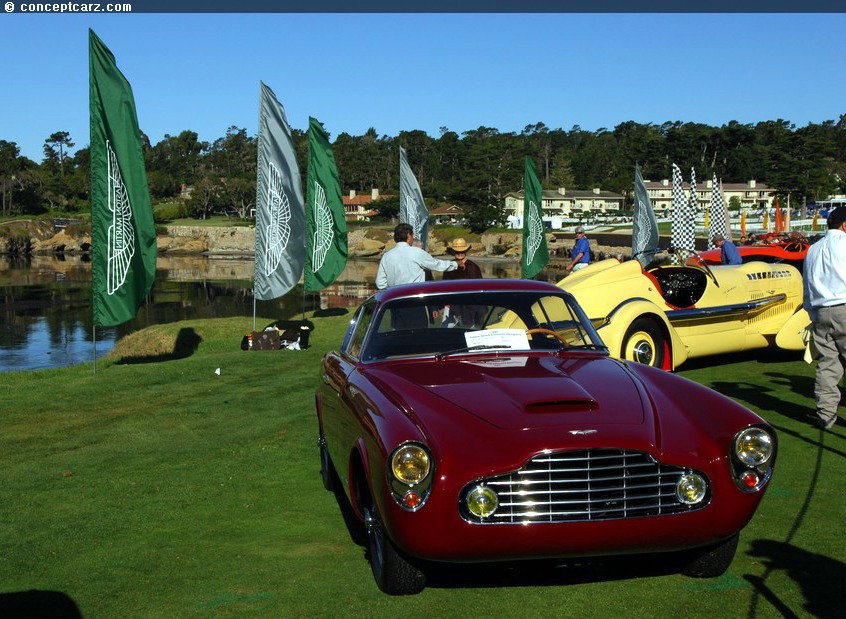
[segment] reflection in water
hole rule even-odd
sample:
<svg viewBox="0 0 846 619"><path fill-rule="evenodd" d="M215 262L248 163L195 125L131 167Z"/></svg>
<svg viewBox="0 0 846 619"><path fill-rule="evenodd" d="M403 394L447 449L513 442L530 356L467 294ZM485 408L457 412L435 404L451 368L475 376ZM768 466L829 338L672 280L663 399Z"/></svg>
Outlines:
<svg viewBox="0 0 846 619"><path fill-rule="evenodd" d="M75 255L60 259L49 256L35 256L25 260L0 257L0 327L0 371L59 367L93 360L95 350L91 304L91 264ZM152 293L132 321L115 327L98 328L96 332L96 353L99 358L112 349L116 340L129 333L153 324L195 319L253 315L253 259L249 257L225 258L159 256L157 263L156 279ZM373 292L378 258L349 260L337 283L318 293L304 293L300 284L283 297L270 301L256 301L256 315L287 321L306 311L339 307L356 307ZM519 277L519 265L515 259L481 259L477 260L486 278ZM252 319L245 320L244 333L252 329ZM549 273L549 279L555 282L561 273Z"/></svg>

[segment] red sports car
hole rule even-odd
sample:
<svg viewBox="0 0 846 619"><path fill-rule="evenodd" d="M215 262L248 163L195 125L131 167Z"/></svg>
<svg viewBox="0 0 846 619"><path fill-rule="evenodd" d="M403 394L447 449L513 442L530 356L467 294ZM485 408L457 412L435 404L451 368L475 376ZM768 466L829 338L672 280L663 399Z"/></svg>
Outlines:
<svg viewBox="0 0 846 619"><path fill-rule="evenodd" d="M399 286L375 293L357 310L339 351L327 353L322 363L316 400L323 485L343 492L368 531L370 564L378 587L388 594L412 594L424 589L426 572L442 562L474 562L537 558L558 558L662 552L677 560L683 573L711 578L724 572L733 560L740 530L750 521L771 478L776 454L776 433L763 419L724 396L672 373L612 358L571 294L551 284L517 280L461 280Z"/></svg>
<svg viewBox="0 0 846 619"><path fill-rule="evenodd" d="M806 240L795 240L793 241L780 241L760 244L738 245L737 249L744 263L754 261L772 263L784 263L793 265L801 272L803 268L805 256L810 245ZM721 249L712 249L697 254L707 265L721 265ZM698 261L694 258L688 260L695 265Z"/></svg>

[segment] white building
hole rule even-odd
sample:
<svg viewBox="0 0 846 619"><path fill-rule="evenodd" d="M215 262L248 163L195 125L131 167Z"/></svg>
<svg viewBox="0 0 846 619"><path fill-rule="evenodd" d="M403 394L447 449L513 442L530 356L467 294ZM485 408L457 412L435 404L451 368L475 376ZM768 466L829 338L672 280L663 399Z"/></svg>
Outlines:
<svg viewBox="0 0 846 619"><path fill-rule="evenodd" d="M544 221L549 223L552 228L561 228L567 220L578 221L590 219L596 216L623 210L625 199L623 195L595 188L591 190L576 190L560 188L556 190L542 190L542 207ZM522 191L508 193L505 198L505 214L508 220L516 227L520 227L523 217L524 192Z"/></svg>
<svg viewBox="0 0 846 619"><path fill-rule="evenodd" d="M741 209L752 209L756 210L773 207L774 198L773 194L774 190L763 183L750 180L746 183L723 183L723 190L726 206L730 206L732 197L739 197ZM672 184L670 180L666 179L660 181L643 181L657 217L669 217L672 213ZM708 180L703 183L697 183L696 200L697 212L703 212L711 206L713 180ZM684 182L683 186L686 198L690 192L690 182Z"/></svg>

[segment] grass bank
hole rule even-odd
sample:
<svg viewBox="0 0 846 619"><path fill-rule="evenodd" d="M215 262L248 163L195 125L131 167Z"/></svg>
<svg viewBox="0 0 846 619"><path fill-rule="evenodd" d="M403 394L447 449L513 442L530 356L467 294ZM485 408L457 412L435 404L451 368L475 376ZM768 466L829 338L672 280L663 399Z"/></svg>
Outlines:
<svg viewBox="0 0 846 619"><path fill-rule="evenodd" d="M737 557L726 576L711 580L695 580L626 562L576 563L554 568L547 565L450 569L419 596L394 599L380 594L372 580L363 547L356 544L333 495L324 491L319 480L313 398L319 360L325 351L338 345L350 315L314 316L310 349L302 351L242 352L238 344L253 318L194 321L152 327L115 347L119 356L106 361L56 370L0 374L0 617L11 608L75 608L85 619L124 617L394 617L398 616L597 617L669 617L681 613L695 617L832 617L839 614L846 560L842 536L846 505L841 496L846 468L846 432L842 425L825 435L802 418L812 407L812 368L793 357L773 357L767 354L723 357L686 368L681 374L724 392L766 417L779 430L780 452L775 477L759 512L742 535Z"/></svg>

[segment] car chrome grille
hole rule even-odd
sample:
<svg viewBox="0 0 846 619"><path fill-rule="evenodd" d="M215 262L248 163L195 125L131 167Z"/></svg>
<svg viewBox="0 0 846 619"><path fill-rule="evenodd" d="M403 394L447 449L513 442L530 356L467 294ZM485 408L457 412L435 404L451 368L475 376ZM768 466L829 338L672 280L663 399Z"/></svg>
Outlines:
<svg viewBox="0 0 846 619"><path fill-rule="evenodd" d="M487 478L469 485L462 496L462 515L467 521L483 524L551 523L579 521L599 521L653 516L693 511L708 505L710 490L702 502L694 506L682 503L676 496L676 486L681 476L693 470L681 467L659 464L650 454L625 450L597 449L560 452L536 456L520 469L509 474ZM480 484L488 486L498 494L499 506L492 516L484 518L473 516L464 507L464 498L469 490Z"/></svg>

